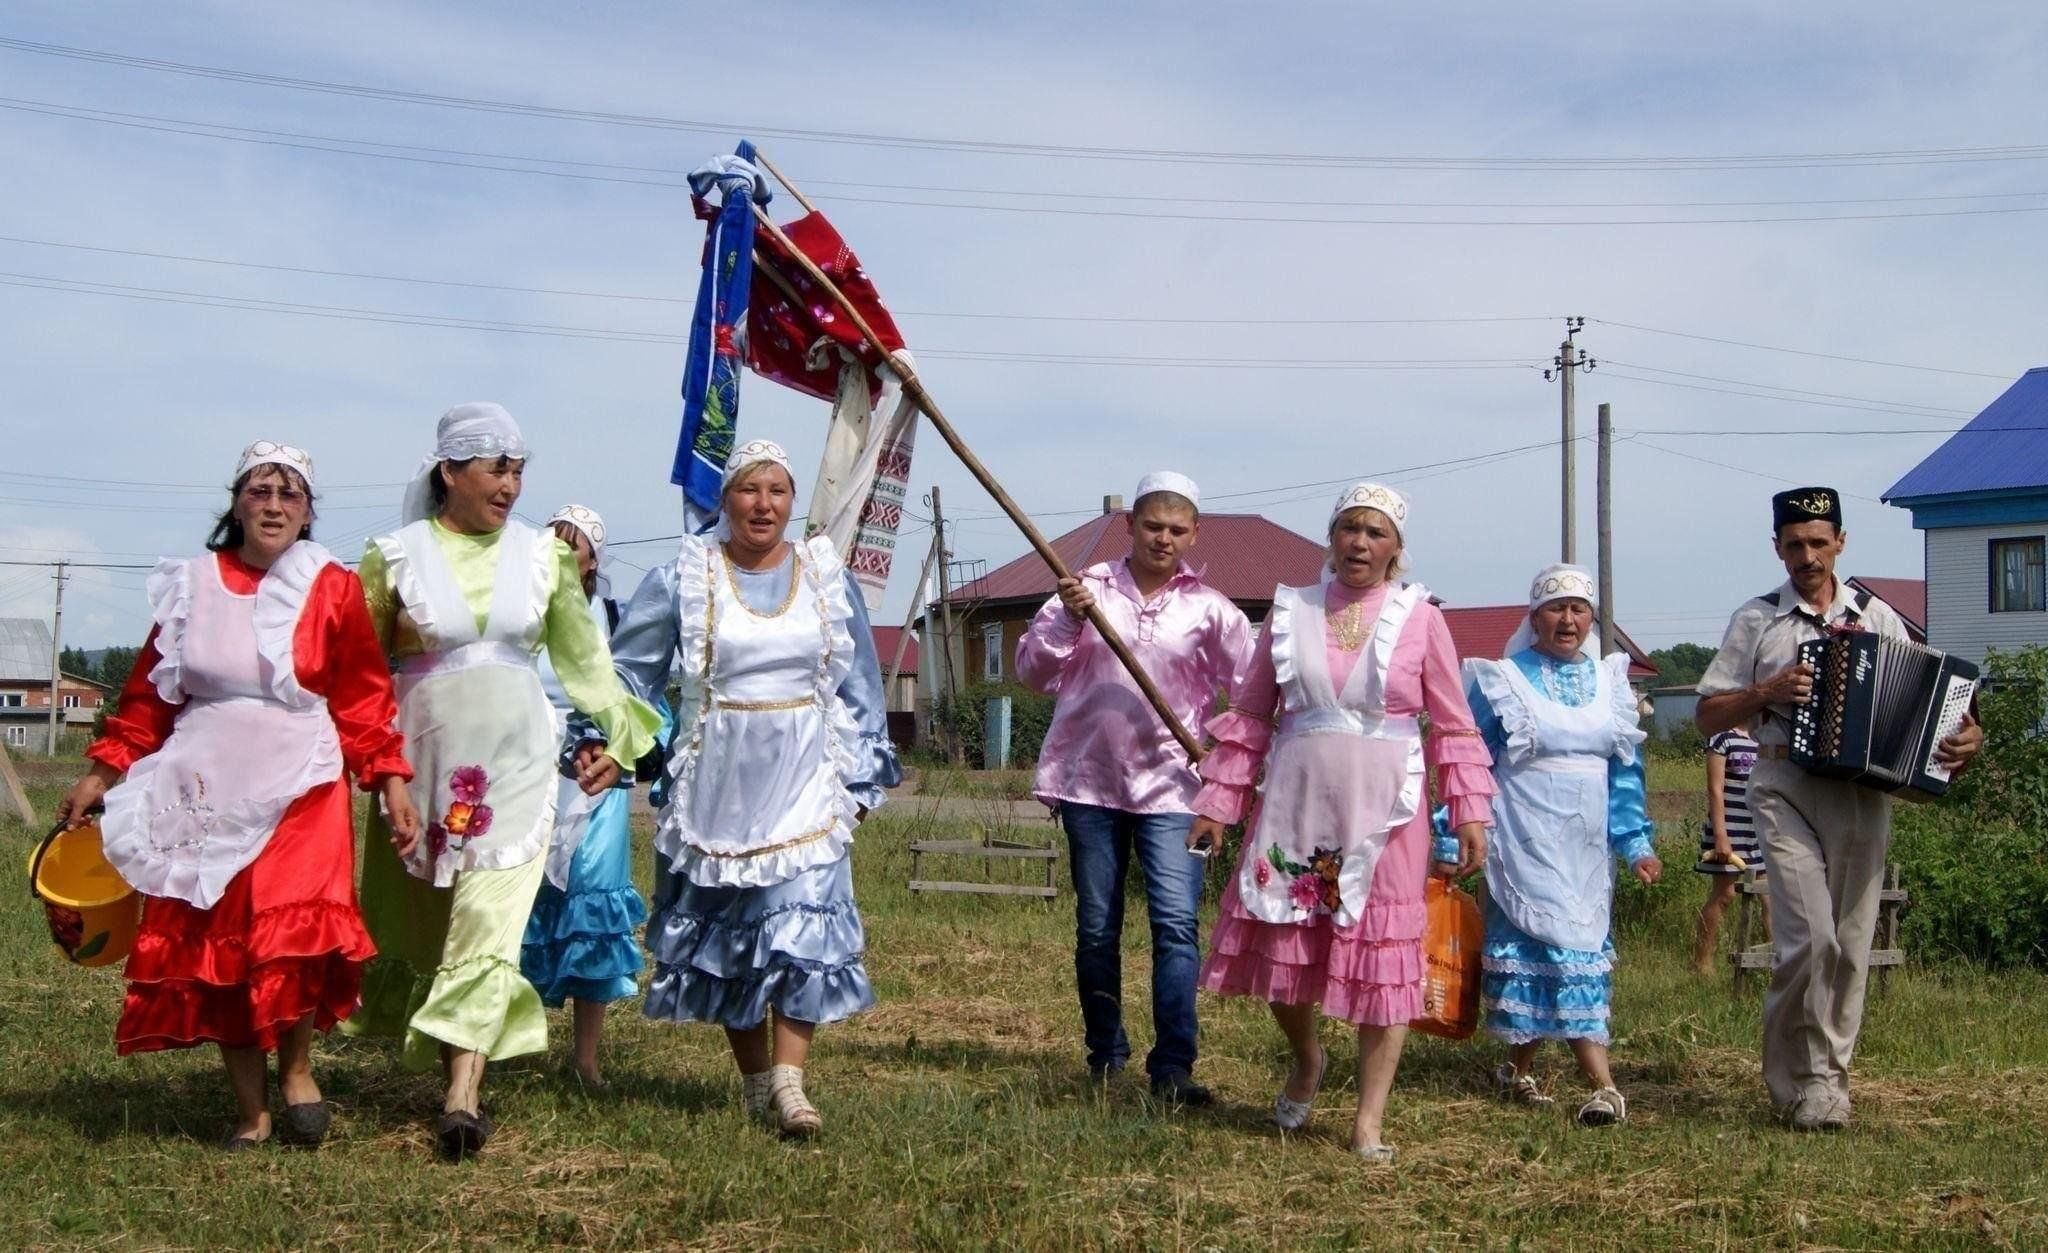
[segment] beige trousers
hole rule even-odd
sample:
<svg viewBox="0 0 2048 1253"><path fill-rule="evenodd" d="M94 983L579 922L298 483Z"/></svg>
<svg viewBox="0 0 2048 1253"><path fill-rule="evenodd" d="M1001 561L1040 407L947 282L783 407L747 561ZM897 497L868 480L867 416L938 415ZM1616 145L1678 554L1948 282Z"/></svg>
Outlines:
<svg viewBox="0 0 2048 1253"><path fill-rule="evenodd" d="M1890 836L1891 798L1877 790L1809 774L1786 761L1759 757L1749 783L1749 801L1766 860L1772 912L1773 972L1764 1003L1762 1054L1764 1078L1773 1104L1783 1111L1808 1095L1848 1097L1848 1072L1862 1017L1869 963Z"/></svg>

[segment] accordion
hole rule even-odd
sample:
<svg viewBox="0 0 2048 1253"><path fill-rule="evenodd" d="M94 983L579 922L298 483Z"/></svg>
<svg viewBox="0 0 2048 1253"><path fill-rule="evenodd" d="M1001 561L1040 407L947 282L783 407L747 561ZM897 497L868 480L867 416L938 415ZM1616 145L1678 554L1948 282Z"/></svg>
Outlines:
<svg viewBox="0 0 2048 1253"><path fill-rule="evenodd" d="M1939 796L1947 790L1951 772L1933 759L1936 746L1959 728L1978 686L1978 667L1933 648L1864 631L1849 631L1801 644L1797 659L1814 670L1812 695L1796 712L1791 733L1790 761L1814 774L1848 780L1888 792Z"/></svg>

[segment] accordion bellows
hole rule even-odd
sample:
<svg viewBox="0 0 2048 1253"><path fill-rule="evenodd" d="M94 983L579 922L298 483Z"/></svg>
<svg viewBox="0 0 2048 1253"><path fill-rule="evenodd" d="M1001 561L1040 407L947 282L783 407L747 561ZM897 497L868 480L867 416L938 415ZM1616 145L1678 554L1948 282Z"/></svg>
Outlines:
<svg viewBox="0 0 2048 1253"><path fill-rule="evenodd" d="M1799 648L1799 661L1814 670L1813 696L1795 712L1789 760L1810 772L1912 797L1937 797L1947 790L1952 772L1934 762L1935 747L1960 727L1979 683L1976 665L1923 645L1854 630L1807 642Z"/></svg>

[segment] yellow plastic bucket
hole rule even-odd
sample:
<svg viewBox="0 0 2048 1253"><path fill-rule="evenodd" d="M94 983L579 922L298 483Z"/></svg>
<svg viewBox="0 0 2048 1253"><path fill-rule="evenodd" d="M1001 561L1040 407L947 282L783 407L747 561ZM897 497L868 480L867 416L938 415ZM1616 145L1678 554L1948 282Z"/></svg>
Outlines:
<svg viewBox="0 0 2048 1253"><path fill-rule="evenodd" d="M141 899L103 856L101 829L94 823L68 829L57 827L35 848L29 860L31 892L44 907L52 940L71 962L88 968L122 962L132 948L140 919Z"/></svg>

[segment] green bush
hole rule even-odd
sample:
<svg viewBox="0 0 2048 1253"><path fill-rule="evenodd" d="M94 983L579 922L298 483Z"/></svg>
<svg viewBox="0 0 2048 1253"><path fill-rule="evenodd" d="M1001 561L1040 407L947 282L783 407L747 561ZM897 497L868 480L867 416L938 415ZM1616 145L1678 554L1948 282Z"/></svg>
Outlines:
<svg viewBox="0 0 2048 1253"><path fill-rule="evenodd" d="M2048 649L2035 647L1987 656L1979 715L1988 737L1985 751L1939 805L1896 805L1892 857L1910 897L1901 922L1903 944L1918 959L1962 958L1996 968L2029 965L2048 969L2048 738L2043 735L2044 717L2048 717Z"/></svg>
<svg viewBox="0 0 2048 1253"><path fill-rule="evenodd" d="M2048 969L2048 851L2039 833L2010 826L1981 824L1966 812L1902 805L1895 814L1891 859L1900 866L1902 883L1910 896L1901 921L1902 944L1915 960L1965 959L1998 969L2025 965Z"/></svg>
<svg viewBox="0 0 2048 1253"><path fill-rule="evenodd" d="M1052 719L1055 700L1017 683L996 683L978 682L964 687L950 700L942 699L935 704L933 721L961 743L968 765L985 769L984 751L985 743L984 725L987 701L1004 695L1011 699L1011 738L1010 763L1014 768L1035 764Z"/></svg>

